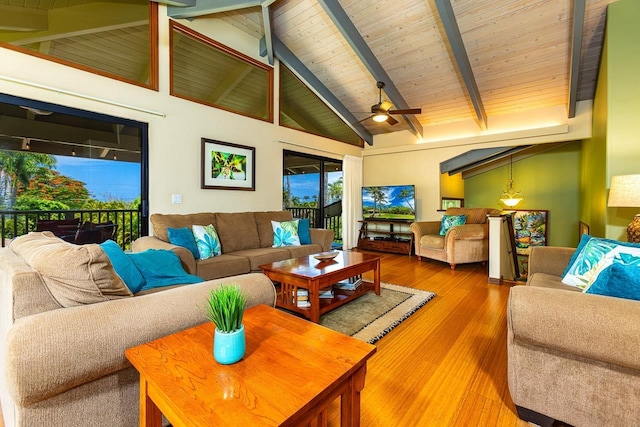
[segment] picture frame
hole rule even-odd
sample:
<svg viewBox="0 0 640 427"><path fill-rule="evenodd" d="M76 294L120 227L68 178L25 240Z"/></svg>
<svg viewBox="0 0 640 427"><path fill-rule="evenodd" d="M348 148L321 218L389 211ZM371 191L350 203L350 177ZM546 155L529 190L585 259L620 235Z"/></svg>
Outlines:
<svg viewBox="0 0 640 427"><path fill-rule="evenodd" d="M460 198L442 197L441 200L441 210L446 211L447 208L451 207L455 208L459 208L464 207L464 199Z"/></svg>
<svg viewBox="0 0 640 427"><path fill-rule="evenodd" d="M590 229L589 225L581 221L579 221L578 232L578 240L580 240L583 234L590 234Z"/></svg>
<svg viewBox="0 0 640 427"><path fill-rule="evenodd" d="M514 236L516 252L519 255L529 255L532 247L537 246L546 246L548 239L549 210L514 210L513 217Z"/></svg>
<svg viewBox="0 0 640 427"><path fill-rule="evenodd" d="M201 189L214 189L237 190L255 191L255 147L246 146L204 138L201 138Z"/></svg>

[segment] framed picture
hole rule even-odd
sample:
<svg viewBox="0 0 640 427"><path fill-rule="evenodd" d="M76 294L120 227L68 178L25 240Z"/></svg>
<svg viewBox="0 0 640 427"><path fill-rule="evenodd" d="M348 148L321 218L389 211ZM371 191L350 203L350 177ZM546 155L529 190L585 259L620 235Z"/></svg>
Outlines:
<svg viewBox="0 0 640 427"><path fill-rule="evenodd" d="M538 246L546 246L547 242L547 238L549 214L548 210L515 210L513 216L513 222L516 253L519 255L530 255L531 247Z"/></svg>
<svg viewBox="0 0 640 427"><path fill-rule="evenodd" d="M464 207L464 199L462 198L456 198L442 197L441 202L441 210L446 210L446 209L451 207L455 208L459 208Z"/></svg>
<svg viewBox="0 0 640 427"><path fill-rule="evenodd" d="M580 240L583 234L589 234L590 232L590 230L589 225L581 221L579 223L578 236L578 240Z"/></svg>
<svg viewBox="0 0 640 427"><path fill-rule="evenodd" d="M255 191L255 147L251 147L235 144L202 138L201 156L202 160L201 173L201 189L218 189Z"/></svg>

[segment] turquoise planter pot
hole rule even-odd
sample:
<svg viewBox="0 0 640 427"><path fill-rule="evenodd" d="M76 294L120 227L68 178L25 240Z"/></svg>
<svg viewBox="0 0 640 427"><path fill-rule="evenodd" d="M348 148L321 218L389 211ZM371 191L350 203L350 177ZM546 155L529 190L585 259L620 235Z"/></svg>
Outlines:
<svg viewBox="0 0 640 427"><path fill-rule="evenodd" d="M246 349L245 330L243 325L236 331L229 333L224 333L216 328L214 334L213 351L215 360L221 364L232 364L241 360L245 353Z"/></svg>

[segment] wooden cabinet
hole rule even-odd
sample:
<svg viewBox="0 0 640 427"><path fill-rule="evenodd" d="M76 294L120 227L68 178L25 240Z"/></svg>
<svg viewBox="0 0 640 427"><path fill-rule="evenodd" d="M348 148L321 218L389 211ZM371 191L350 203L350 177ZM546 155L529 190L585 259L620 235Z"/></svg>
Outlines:
<svg viewBox="0 0 640 427"><path fill-rule="evenodd" d="M413 248L413 234L410 229L410 222L368 219L359 221L361 223L358 241L358 249L411 255Z"/></svg>

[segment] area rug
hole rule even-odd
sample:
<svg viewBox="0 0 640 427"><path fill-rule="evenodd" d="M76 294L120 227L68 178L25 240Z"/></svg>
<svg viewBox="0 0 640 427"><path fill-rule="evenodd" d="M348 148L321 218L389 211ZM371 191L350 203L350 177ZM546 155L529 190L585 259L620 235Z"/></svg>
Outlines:
<svg viewBox="0 0 640 427"><path fill-rule="evenodd" d="M381 283L381 295L370 292L322 316L320 320L321 325L369 343L373 344L426 304L430 300L437 295L432 292L385 283Z"/></svg>

